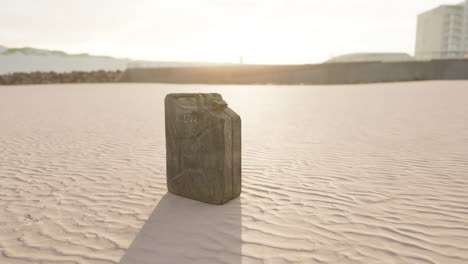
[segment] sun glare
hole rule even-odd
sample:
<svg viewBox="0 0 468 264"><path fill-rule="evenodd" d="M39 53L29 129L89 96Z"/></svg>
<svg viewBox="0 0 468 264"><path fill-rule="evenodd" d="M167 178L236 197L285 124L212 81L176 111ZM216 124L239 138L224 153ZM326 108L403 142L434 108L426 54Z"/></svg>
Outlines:
<svg viewBox="0 0 468 264"><path fill-rule="evenodd" d="M238 27L205 35L203 40L190 47L188 56L194 56L199 60L203 60L217 62L230 62L237 63L242 56L244 63L262 64L279 63L289 63L295 54L303 52L300 50L285 50L288 39L283 37L279 37L271 28L265 28L261 30L254 28Z"/></svg>

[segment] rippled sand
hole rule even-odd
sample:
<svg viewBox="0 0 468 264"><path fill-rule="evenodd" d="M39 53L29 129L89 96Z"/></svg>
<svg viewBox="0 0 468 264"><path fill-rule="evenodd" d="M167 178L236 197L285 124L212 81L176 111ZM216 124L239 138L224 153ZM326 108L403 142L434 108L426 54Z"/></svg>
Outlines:
<svg viewBox="0 0 468 264"><path fill-rule="evenodd" d="M0 86L0 263L118 263L122 257L121 263L272 263L434 263L447 264L468 263L468 81L431 82L336 86L221 86L145 84L128 84ZM222 94L232 109L239 113L243 122L243 192L241 197L223 206L212 206L168 194L165 185L165 155L163 98L169 92L215 92Z"/></svg>

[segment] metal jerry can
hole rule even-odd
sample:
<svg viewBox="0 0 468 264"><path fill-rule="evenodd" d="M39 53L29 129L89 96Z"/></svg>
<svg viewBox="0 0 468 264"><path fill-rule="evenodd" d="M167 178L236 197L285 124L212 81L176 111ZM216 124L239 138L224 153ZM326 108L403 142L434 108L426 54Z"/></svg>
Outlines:
<svg viewBox="0 0 468 264"><path fill-rule="evenodd" d="M241 192L241 119L235 112L230 109L220 95L216 93L181 93L179 94L168 94L165 99L166 160L167 178L167 187L169 192L192 199L211 204L223 204L239 196Z"/></svg>

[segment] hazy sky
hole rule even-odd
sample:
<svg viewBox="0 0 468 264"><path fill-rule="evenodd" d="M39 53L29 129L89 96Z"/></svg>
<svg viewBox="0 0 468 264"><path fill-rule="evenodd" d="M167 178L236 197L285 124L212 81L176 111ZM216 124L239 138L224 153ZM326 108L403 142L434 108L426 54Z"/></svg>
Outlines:
<svg viewBox="0 0 468 264"><path fill-rule="evenodd" d="M215 61L236 62L242 55L246 63L299 63L322 62L331 56L354 52L405 52L413 54L414 50L417 14L442 4L454 4L462 1L440 0L130 0L0 0L0 45L11 47L29 46L78 53L85 52L94 54L152 60Z"/></svg>

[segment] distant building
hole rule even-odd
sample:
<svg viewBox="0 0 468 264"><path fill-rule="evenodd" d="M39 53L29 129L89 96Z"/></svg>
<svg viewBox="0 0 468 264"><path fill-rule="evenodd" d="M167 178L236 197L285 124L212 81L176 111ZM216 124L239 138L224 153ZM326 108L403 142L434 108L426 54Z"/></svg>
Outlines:
<svg viewBox="0 0 468 264"><path fill-rule="evenodd" d="M325 62L328 63L333 63L354 62L388 62L407 61L411 61L415 59L406 53L350 53L352 54L347 54L334 57Z"/></svg>
<svg viewBox="0 0 468 264"><path fill-rule="evenodd" d="M464 14L463 31L463 38L465 55L463 56L467 57L468 49L468 0L466 0L464 6Z"/></svg>
<svg viewBox="0 0 468 264"><path fill-rule="evenodd" d="M418 15L415 54L416 59L427 60L434 59L457 58L462 58L468 56L468 0L456 5L443 5Z"/></svg>

